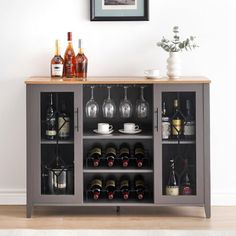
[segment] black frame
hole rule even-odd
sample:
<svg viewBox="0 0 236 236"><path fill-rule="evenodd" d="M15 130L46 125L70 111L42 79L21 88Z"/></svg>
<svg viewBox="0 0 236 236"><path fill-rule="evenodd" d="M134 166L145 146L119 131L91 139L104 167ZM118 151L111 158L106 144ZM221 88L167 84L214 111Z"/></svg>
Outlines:
<svg viewBox="0 0 236 236"><path fill-rule="evenodd" d="M99 16L99 17L95 15L95 1L97 0L90 0L90 21L149 21L149 0L144 0L144 16L128 16L122 17L124 16L115 17L105 16L103 17Z"/></svg>

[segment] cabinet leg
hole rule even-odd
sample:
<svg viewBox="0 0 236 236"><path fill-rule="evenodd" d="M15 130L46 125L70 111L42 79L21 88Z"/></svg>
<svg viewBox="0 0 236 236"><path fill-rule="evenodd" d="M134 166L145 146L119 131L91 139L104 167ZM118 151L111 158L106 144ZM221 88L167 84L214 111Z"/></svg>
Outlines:
<svg viewBox="0 0 236 236"><path fill-rule="evenodd" d="M206 218L211 218L211 206L209 205L205 205L204 208L205 208L205 212Z"/></svg>
<svg viewBox="0 0 236 236"><path fill-rule="evenodd" d="M31 204L27 204L26 209L26 216L27 218L31 218L32 216L32 208L33 208Z"/></svg>

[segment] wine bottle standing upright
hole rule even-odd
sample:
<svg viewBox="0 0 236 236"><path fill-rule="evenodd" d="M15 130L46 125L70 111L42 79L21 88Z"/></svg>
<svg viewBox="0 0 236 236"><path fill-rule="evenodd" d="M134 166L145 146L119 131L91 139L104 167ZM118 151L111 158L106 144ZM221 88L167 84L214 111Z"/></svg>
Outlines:
<svg viewBox="0 0 236 236"><path fill-rule="evenodd" d="M89 156L92 160L93 167L98 167L100 164L102 156L102 150L101 146L97 145L95 145L91 150L89 154Z"/></svg>
<svg viewBox="0 0 236 236"><path fill-rule="evenodd" d="M109 144L106 148L105 150L105 154L106 164L108 167L112 167L114 166L114 162L117 154L116 147L113 145Z"/></svg>
<svg viewBox="0 0 236 236"><path fill-rule="evenodd" d="M46 113L46 137L47 139L52 140L56 139L57 132L56 119L56 112L53 103L53 94L51 93L49 97L49 104Z"/></svg>
<svg viewBox="0 0 236 236"><path fill-rule="evenodd" d="M131 187L130 186L130 178L127 176L122 176L120 180L120 192L121 190L122 197L124 200L128 200L129 199Z"/></svg>
<svg viewBox="0 0 236 236"><path fill-rule="evenodd" d="M64 59L64 76L68 78L73 78L75 75L75 54L72 43L72 32L68 32L68 44L67 48L65 52Z"/></svg>
<svg viewBox="0 0 236 236"><path fill-rule="evenodd" d="M170 137L171 132L171 128L170 119L167 114L166 103L167 102L163 102L162 107L162 139L164 140L168 140Z"/></svg>
<svg viewBox="0 0 236 236"><path fill-rule="evenodd" d="M180 185L180 194L183 195L192 195L192 183L190 177L188 165L188 160L186 157L184 160L184 170L181 178Z"/></svg>
<svg viewBox="0 0 236 236"><path fill-rule="evenodd" d="M186 139L193 139L195 135L195 122L194 118L192 114L191 102L190 100L186 100L186 120L184 126L184 130L183 132Z"/></svg>
<svg viewBox="0 0 236 236"><path fill-rule="evenodd" d="M55 46L56 46L55 56L52 58L51 63L51 77L60 78L64 77L63 76L64 61L62 57L61 58L60 49L59 40L56 40Z"/></svg>
<svg viewBox="0 0 236 236"><path fill-rule="evenodd" d="M79 51L76 57L76 63L75 74L77 78L87 78L87 74L88 60L84 53L84 51L82 45L82 39L79 39Z"/></svg>
<svg viewBox="0 0 236 236"><path fill-rule="evenodd" d="M174 101L174 108L172 120L172 134L173 138L177 138L181 136L183 128L182 125L182 119L183 117L181 115L179 101L180 100L176 99Z"/></svg>
<svg viewBox="0 0 236 236"><path fill-rule="evenodd" d="M70 136L70 118L66 110L66 104L64 99L61 103L61 110L58 117L58 137L61 139L68 139Z"/></svg>
<svg viewBox="0 0 236 236"><path fill-rule="evenodd" d="M177 176L175 170L175 164L174 159L170 159L170 172L168 182L166 186L166 195L174 196L178 196L179 194L179 187L177 179Z"/></svg>
<svg viewBox="0 0 236 236"><path fill-rule="evenodd" d="M143 176L139 175L137 176L135 176L134 181L134 187L137 195L137 199L140 200L142 200L144 198L145 190L145 184Z"/></svg>
<svg viewBox="0 0 236 236"><path fill-rule="evenodd" d="M113 200L115 196L116 185L116 181L115 177L111 176L108 178L107 179L105 185L105 189L107 196L108 200Z"/></svg>
<svg viewBox="0 0 236 236"><path fill-rule="evenodd" d="M120 151L119 158L121 162L123 167L127 168L129 166L130 156L130 149L128 145L128 144L125 143L120 146Z"/></svg>
<svg viewBox="0 0 236 236"><path fill-rule="evenodd" d="M141 143L137 143L136 145L135 143L134 152L134 156L136 160L136 166L140 168L143 167L145 155L145 151L143 145Z"/></svg>
<svg viewBox="0 0 236 236"><path fill-rule="evenodd" d="M98 177L96 178L94 178L91 183L90 186L90 190L92 194L92 196L94 200L98 200L101 196L101 193L103 186L102 178Z"/></svg>

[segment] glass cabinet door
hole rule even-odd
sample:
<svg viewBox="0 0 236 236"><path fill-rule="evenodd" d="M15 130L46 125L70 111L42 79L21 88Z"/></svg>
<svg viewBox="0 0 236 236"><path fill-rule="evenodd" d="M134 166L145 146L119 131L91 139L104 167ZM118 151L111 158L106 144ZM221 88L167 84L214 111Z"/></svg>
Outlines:
<svg viewBox="0 0 236 236"><path fill-rule="evenodd" d="M79 158L83 155L79 153L83 150L81 149L80 136L81 132L79 123L80 117L79 118L80 101L82 104L79 88L68 86L45 86L38 91L39 117L37 122L39 129L39 156L35 159L34 166L36 168L35 187L35 198L37 202L50 203L77 203L81 202L82 191L80 191L80 183L82 186L82 167Z"/></svg>
<svg viewBox="0 0 236 236"><path fill-rule="evenodd" d="M203 184L203 112L202 89L202 85L156 85L155 89L154 108L156 111L154 118L155 129L154 131L155 163L156 171L155 175L156 191L155 202L161 204L187 204L194 203L199 204L203 203L203 195L204 191Z"/></svg>

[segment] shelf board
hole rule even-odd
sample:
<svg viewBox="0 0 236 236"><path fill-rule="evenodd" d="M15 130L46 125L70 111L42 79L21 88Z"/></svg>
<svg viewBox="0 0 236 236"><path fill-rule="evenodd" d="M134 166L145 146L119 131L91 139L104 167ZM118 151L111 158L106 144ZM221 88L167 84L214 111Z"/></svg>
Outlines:
<svg viewBox="0 0 236 236"><path fill-rule="evenodd" d="M57 144L57 141L56 140L52 140L42 139L41 142L41 144L55 144L53 145ZM60 140L59 139L58 144L74 144L74 141L72 140Z"/></svg>
<svg viewBox="0 0 236 236"><path fill-rule="evenodd" d="M195 144L196 143L195 140L180 140L180 142L177 141L179 140L162 140L162 144L179 144L177 143L182 144Z"/></svg>
<svg viewBox="0 0 236 236"><path fill-rule="evenodd" d="M108 135L103 135L97 134L90 132L85 132L83 136L84 139L152 139L153 137L153 136L152 132L143 132L139 134L135 134L129 135L127 134L123 134L116 132L112 134Z"/></svg>
<svg viewBox="0 0 236 236"><path fill-rule="evenodd" d="M83 172L86 173L153 173L153 170L151 169L122 169L124 168L120 169L116 169L114 168L112 169L84 169Z"/></svg>
<svg viewBox="0 0 236 236"><path fill-rule="evenodd" d="M85 200L83 204L83 206L122 206L126 207L135 206L153 206L154 204L154 202L150 200L151 201L143 201L139 202L135 201L131 201L125 202L121 200L119 201L114 201L112 200L109 204L107 199L107 201L102 200L104 201L95 201L91 200L87 201Z"/></svg>

